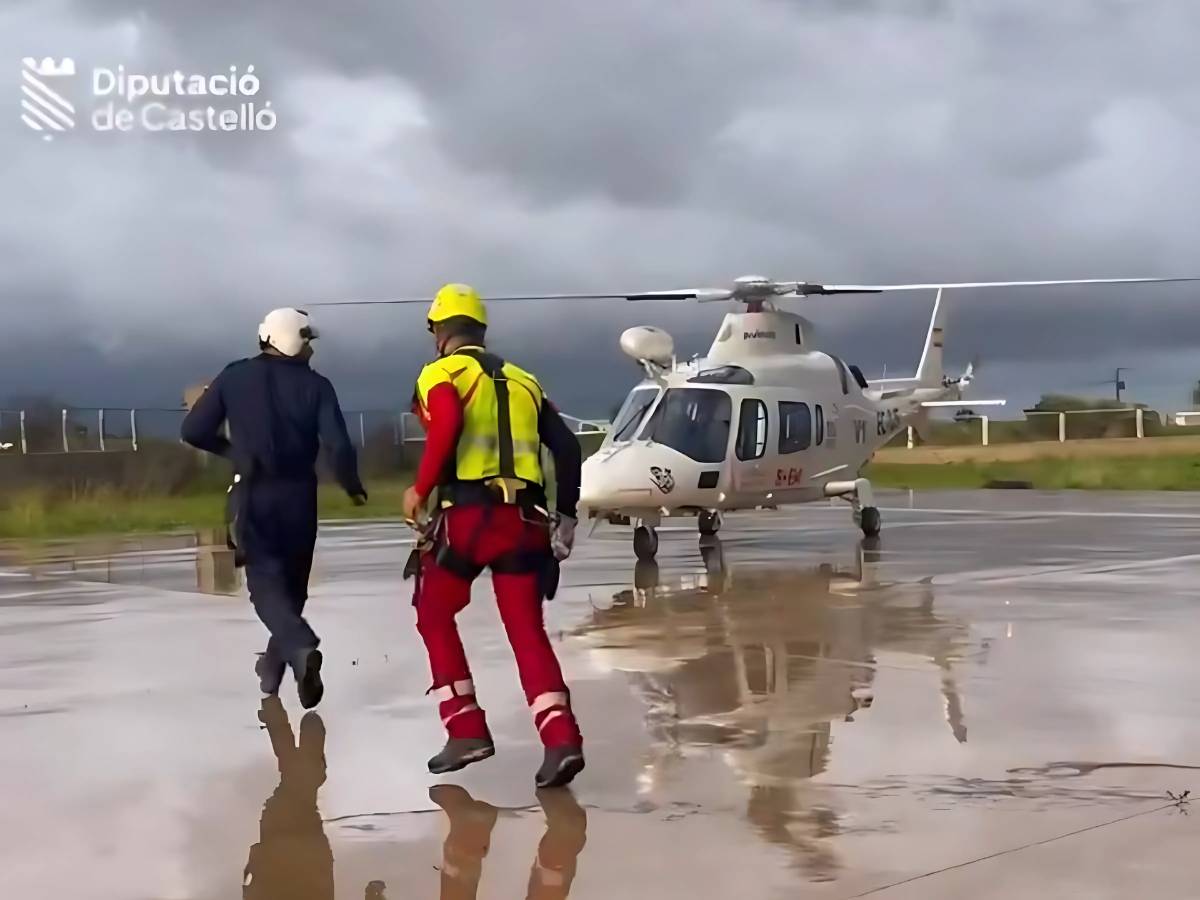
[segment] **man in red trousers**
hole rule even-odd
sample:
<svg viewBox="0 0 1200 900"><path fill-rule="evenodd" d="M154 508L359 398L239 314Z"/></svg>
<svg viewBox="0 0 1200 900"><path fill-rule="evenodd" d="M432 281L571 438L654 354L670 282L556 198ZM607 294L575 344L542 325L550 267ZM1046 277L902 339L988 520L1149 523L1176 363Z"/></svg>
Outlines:
<svg viewBox="0 0 1200 900"><path fill-rule="evenodd" d="M561 670L544 627L542 602L554 593L558 562L569 556L574 540L581 465L580 445L531 374L489 352L485 346L487 314L479 295L467 285L449 284L438 291L427 318L440 357L422 369L414 398L428 435L415 484L404 494L405 515L415 522L436 490L429 545L421 552L415 601L418 628L429 654L434 694L449 737L443 750L428 762L432 774L452 772L493 755L495 750L455 622L456 615L469 603L472 582L485 567L491 570L500 615L517 662L521 683L546 753L535 779L538 788L566 785L584 768L582 740ZM541 447L550 449L556 472L556 513L548 513Z"/></svg>

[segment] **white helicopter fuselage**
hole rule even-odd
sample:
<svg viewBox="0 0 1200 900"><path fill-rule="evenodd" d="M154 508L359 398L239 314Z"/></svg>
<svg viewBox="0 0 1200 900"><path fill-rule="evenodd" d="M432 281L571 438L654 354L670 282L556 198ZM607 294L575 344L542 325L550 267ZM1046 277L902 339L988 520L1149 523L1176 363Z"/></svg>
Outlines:
<svg viewBox="0 0 1200 900"><path fill-rule="evenodd" d="M722 288L705 287L643 292L490 295L488 301L585 300L736 302L746 311L728 314L707 356L679 366L669 334L649 327L629 328L621 337L621 348L644 368L648 377L631 392L598 452L584 463L580 509L592 519L637 523L632 540L639 560L653 559L658 547L656 528L663 516L697 515L701 535L715 535L723 511L841 498L852 504L855 522L869 539L880 534L880 516L869 481L860 472L872 455L907 424L922 428L931 406L956 405L972 377L973 366L957 380L945 379L942 370L942 298L944 290L1182 282L1200 281L1192 276L891 284L841 284L777 280L749 274ZM776 310L776 302L842 295L929 290L938 292L916 376L868 384L858 369L821 350L813 341L811 324L800 316ZM379 300L349 300L315 305L342 305L427 303L425 296ZM972 401L972 405L1002 405L1004 400Z"/></svg>
<svg viewBox="0 0 1200 900"><path fill-rule="evenodd" d="M940 301L935 308L917 377L868 386L860 371L812 345L812 324L798 315L774 310L728 314L707 356L681 364L645 365L649 376L631 391L600 449L584 462L581 503L590 517L655 525L664 517L778 506L853 494L861 470L874 453L908 423L923 420L926 404L956 399L962 394L959 382L945 383L941 372Z"/></svg>

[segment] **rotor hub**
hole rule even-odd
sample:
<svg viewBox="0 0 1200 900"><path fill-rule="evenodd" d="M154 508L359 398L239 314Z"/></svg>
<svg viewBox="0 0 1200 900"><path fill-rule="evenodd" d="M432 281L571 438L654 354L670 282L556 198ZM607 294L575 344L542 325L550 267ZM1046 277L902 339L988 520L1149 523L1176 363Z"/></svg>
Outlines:
<svg viewBox="0 0 1200 900"><path fill-rule="evenodd" d="M733 294L735 298L748 300L769 298L776 294L776 284L773 280L757 275L748 275L737 278L734 283Z"/></svg>

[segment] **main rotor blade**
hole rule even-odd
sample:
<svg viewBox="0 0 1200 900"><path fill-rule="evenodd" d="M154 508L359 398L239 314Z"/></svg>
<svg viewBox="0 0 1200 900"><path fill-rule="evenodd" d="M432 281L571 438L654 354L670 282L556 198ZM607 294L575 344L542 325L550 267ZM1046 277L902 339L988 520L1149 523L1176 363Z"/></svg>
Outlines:
<svg viewBox="0 0 1200 900"><path fill-rule="evenodd" d="M731 299L735 295L734 291L726 289L709 289L705 288L674 291L649 292L627 295L625 299L632 301L672 299L694 299L700 302L714 302Z"/></svg>
<svg viewBox="0 0 1200 900"><path fill-rule="evenodd" d="M813 293L817 294L838 293L874 293L878 292L945 289L1073 285L1098 284L1191 282L1200 281L1200 277L1145 277L1143 278L1111 278L986 282L940 283L873 285L800 285L797 289L797 293Z"/></svg>
<svg viewBox="0 0 1200 900"><path fill-rule="evenodd" d="M582 293L498 295L482 297L485 303L520 301L578 300L622 300L629 301L684 300L694 299L701 302L728 299L734 295L731 291L712 289L685 290L631 293ZM308 306L394 305L403 304L430 304L433 297L411 297L407 298L311 302Z"/></svg>

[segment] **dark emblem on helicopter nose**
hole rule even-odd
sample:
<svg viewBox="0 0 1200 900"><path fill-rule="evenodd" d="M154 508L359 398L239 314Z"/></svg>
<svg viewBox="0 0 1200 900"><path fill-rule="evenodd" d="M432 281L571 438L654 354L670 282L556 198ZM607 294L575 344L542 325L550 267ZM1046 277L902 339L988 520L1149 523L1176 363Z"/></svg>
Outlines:
<svg viewBox="0 0 1200 900"><path fill-rule="evenodd" d="M675 481L670 469L656 466L650 467L650 476L654 483L663 494L668 494L675 488Z"/></svg>

